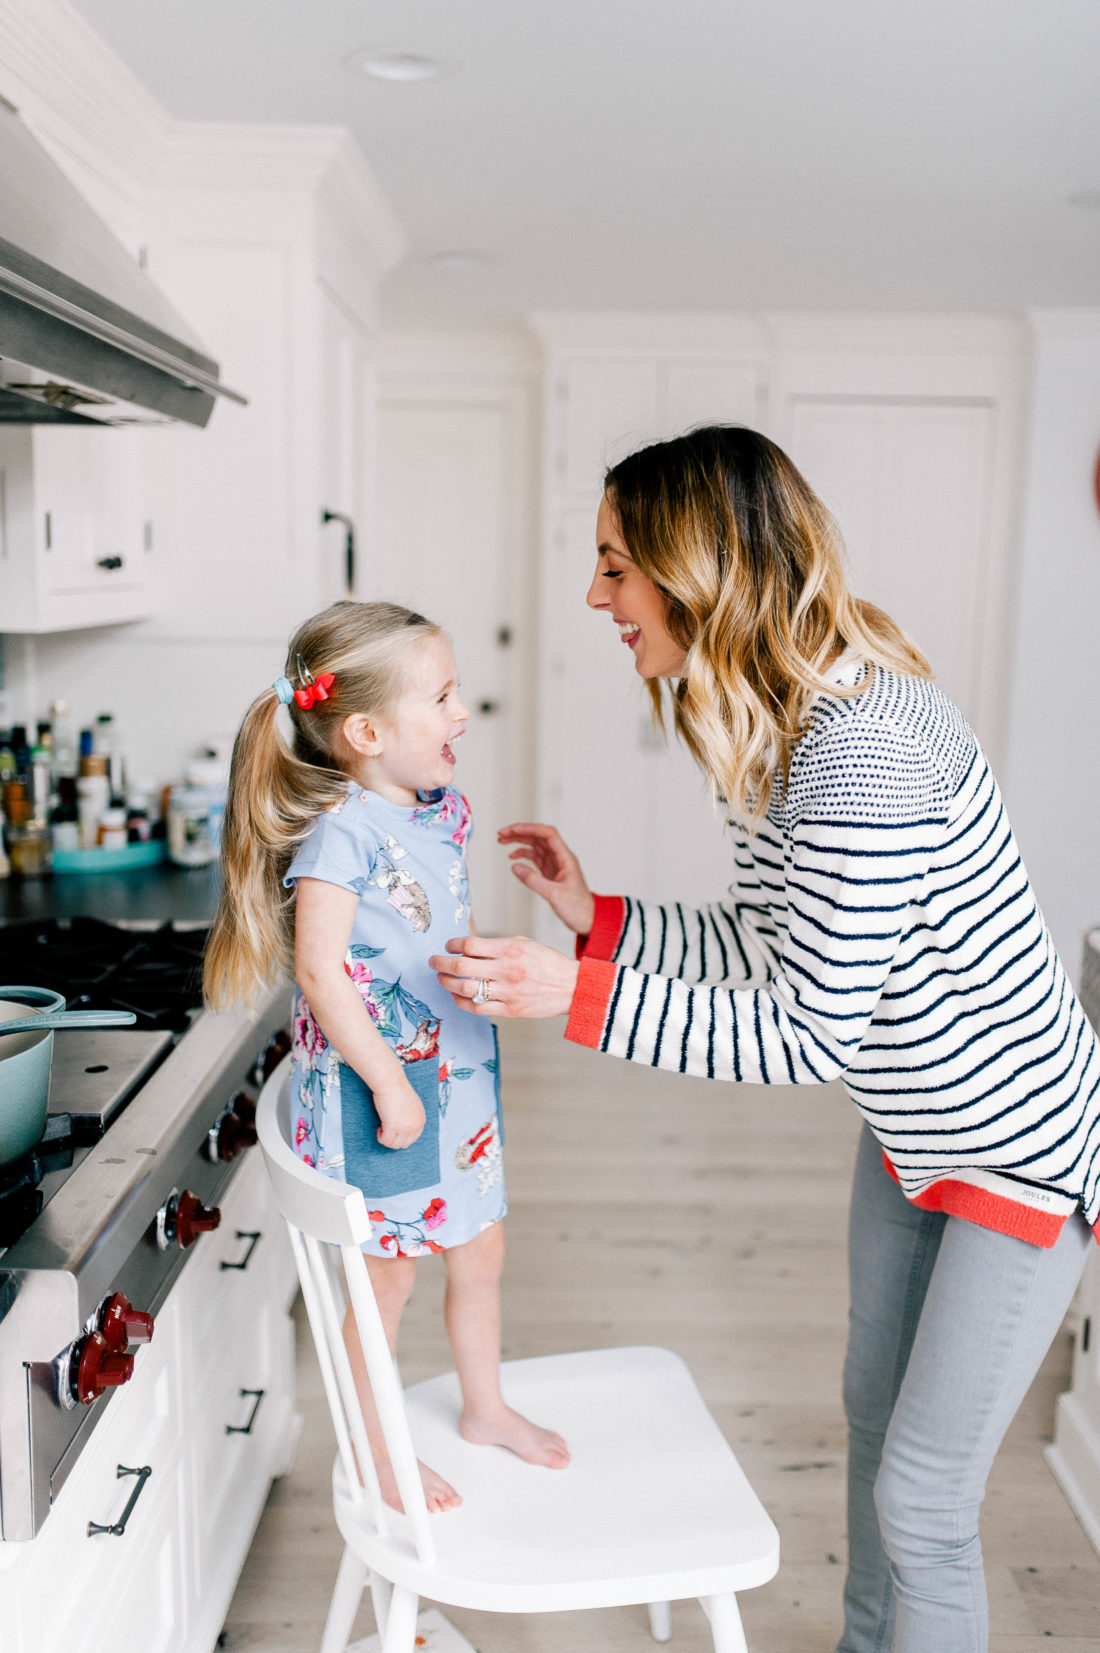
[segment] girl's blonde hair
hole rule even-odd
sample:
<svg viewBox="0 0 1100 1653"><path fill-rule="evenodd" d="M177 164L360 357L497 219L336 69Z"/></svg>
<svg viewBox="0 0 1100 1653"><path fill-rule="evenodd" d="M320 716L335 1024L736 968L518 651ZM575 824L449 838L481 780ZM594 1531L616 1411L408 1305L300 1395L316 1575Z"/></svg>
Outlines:
<svg viewBox="0 0 1100 1653"><path fill-rule="evenodd" d="M925 679L933 674L923 654L887 614L849 591L840 533L829 512L785 453L763 435L741 427L712 425L640 450L607 470L604 487L625 544L638 568L667 599L667 629L687 653L682 674L673 684L647 683L656 717L661 724L667 692L676 729L735 817L753 827L768 809L776 771L786 775L814 694L857 695L867 684L848 690L826 680L825 669L839 651L852 647L868 661Z"/></svg>
<svg viewBox="0 0 1100 1653"><path fill-rule="evenodd" d="M295 850L318 815L336 802L346 789L342 727L349 714L384 716L404 689L404 658L411 646L440 634L440 628L417 613L390 603L339 602L305 622L289 642L285 678L299 682L301 666L315 679L331 672L335 678L331 697L303 710L294 700L288 705L293 741L288 744L279 726L280 697L274 686L260 693L246 713L234 744L222 844L223 887L204 959L204 994L213 1009L254 1002L263 986L293 968L293 898L282 884Z"/></svg>

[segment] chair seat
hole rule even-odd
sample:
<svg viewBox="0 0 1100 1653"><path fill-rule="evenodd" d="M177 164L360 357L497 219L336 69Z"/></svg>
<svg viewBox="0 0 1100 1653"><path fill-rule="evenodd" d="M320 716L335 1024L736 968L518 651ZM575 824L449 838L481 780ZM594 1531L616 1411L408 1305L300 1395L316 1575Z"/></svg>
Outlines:
<svg viewBox="0 0 1100 1653"><path fill-rule="evenodd" d="M472 1446L459 1435L460 1392L453 1372L406 1389L406 1401L416 1453L454 1485L465 1500L460 1508L431 1518L439 1557L434 1568L418 1562L403 1518L394 1514L390 1535L378 1537L365 1502L351 1495L338 1458L334 1472L335 1515L345 1539L365 1562L394 1583L446 1604L511 1612L537 1612L718 1595L762 1584L776 1574L779 1558L779 1536L707 1409L683 1360L664 1349L639 1347L592 1351L505 1363L500 1371L507 1403L566 1438L573 1457L563 1472L530 1466L505 1449Z"/></svg>

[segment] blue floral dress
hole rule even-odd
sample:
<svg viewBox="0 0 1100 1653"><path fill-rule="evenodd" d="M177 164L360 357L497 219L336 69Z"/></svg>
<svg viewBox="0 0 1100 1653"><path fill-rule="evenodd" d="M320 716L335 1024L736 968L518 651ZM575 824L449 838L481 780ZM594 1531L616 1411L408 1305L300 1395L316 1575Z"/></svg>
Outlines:
<svg viewBox="0 0 1100 1653"><path fill-rule="evenodd" d="M352 783L345 797L318 819L296 854L284 881L292 888L300 877L316 878L350 890L360 896L344 966L361 995L365 1012L405 1066L406 1075L424 1104L427 1119L421 1138L405 1150L388 1149L377 1142L379 1119L369 1088L327 1041L299 989L296 995L293 1026L292 1113L297 1154L307 1163L365 1192L373 1233L363 1251L378 1256L416 1256L463 1244L505 1215L498 1049L493 1024L458 1010L428 965L430 955L444 953L447 938L470 933L466 851L472 826L466 799L452 787L422 796L417 806L399 805Z"/></svg>

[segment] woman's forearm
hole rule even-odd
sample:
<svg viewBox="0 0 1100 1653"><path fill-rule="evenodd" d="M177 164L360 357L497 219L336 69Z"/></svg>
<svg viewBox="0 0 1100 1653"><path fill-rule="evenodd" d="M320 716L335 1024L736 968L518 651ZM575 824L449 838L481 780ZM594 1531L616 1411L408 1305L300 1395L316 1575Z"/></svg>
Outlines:
<svg viewBox="0 0 1100 1653"><path fill-rule="evenodd" d="M704 981L737 985L763 984L774 975L779 959L779 940L769 914L736 901L732 895L726 900L695 909L681 903L655 904L628 897L596 896L593 930L578 948L578 956L608 960L692 984Z"/></svg>

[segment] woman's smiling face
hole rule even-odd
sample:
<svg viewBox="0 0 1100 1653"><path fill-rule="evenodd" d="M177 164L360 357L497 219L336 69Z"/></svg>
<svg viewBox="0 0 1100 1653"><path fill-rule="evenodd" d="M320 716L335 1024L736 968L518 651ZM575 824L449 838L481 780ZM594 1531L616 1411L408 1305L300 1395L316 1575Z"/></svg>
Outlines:
<svg viewBox="0 0 1100 1653"><path fill-rule="evenodd" d="M621 536L614 511L605 494L600 504L596 527L598 567L586 597L587 606L610 617L617 625L624 644L633 651L636 672L643 678L673 678L681 675L686 651L667 630L667 601L657 586L637 568Z"/></svg>

